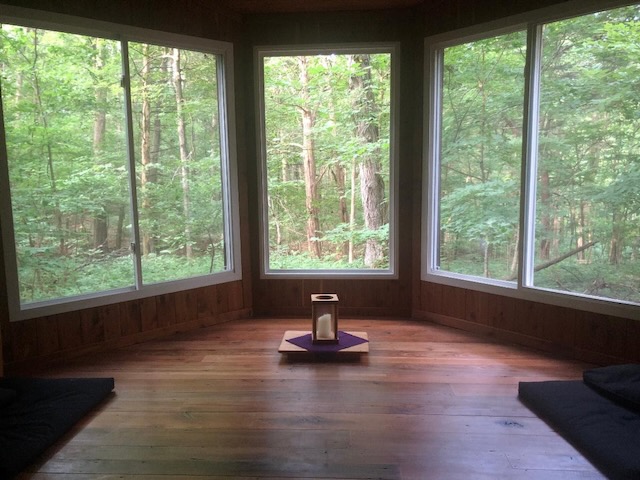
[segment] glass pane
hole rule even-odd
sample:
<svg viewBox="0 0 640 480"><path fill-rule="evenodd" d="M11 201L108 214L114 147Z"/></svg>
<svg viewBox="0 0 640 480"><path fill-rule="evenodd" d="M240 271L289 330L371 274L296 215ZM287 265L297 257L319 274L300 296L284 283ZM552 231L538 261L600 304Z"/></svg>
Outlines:
<svg viewBox="0 0 640 480"><path fill-rule="evenodd" d="M391 58L390 53L362 54L290 56L268 57L264 59L264 87L268 226L268 268L272 270L341 269L389 269L390 98Z"/></svg>
<svg viewBox="0 0 640 480"><path fill-rule="evenodd" d="M437 265L440 269L460 274L515 281L518 265L519 214L522 143L522 128L526 39L524 31L445 48L443 56L441 103L440 200L438 207L438 250Z"/></svg>
<svg viewBox="0 0 640 480"><path fill-rule="evenodd" d="M534 275L535 286L590 295L639 302L640 298L640 150L640 60L638 49L640 42L640 6L632 6L548 24L544 27L541 87L537 184L536 245L535 258L538 271Z"/></svg>
<svg viewBox="0 0 640 480"><path fill-rule="evenodd" d="M218 100L217 55L147 44L133 43L129 47L135 146L136 155L139 223L141 236L142 272L144 283L151 283L180 279L224 271L227 267L226 257L224 205Z"/></svg>
<svg viewBox="0 0 640 480"><path fill-rule="evenodd" d="M130 214L121 78L121 55L118 42L78 35L14 26L2 25L0 42L0 67L2 71L2 91L18 270L20 299L22 303L47 300L132 286L134 277L130 249Z"/></svg>

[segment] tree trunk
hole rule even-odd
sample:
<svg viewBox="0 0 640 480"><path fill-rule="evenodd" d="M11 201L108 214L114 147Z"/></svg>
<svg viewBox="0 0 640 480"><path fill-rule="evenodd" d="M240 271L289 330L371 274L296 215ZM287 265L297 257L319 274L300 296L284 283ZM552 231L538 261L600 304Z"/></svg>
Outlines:
<svg viewBox="0 0 640 480"><path fill-rule="evenodd" d="M369 231L375 231L384 225L385 217L385 210L384 201L385 189L384 182L380 173L380 151L377 145L379 140L379 127L377 122L379 109L376 103L371 72L370 55L366 54L352 55L351 61L358 65L358 74L350 76L350 89L355 94L354 111L356 126L356 135L360 143L368 146L362 149L366 152L360 156L360 188L365 226ZM374 268L384 259L384 251L382 245L374 238L370 238L366 241L364 261L365 267Z"/></svg>
<svg viewBox="0 0 640 480"><path fill-rule="evenodd" d="M550 203L550 180L548 171L544 170L541 174L540 181L540 199L542 215L541 223L543 228L542 228L539 253L540 260L548 260L550 257L551 241L548 236L552 233L553 224L551 212L552 211Z"/></svg>
<svg viewBox="0 0 640 480"><path fill-rule="evenodd" d="M95 162L100 164L106 127L106 111L107 89L101 83L97 83L95 90L96 109L94 114L93 137L93 153ZM107 205L102 205L101 211L93 218L94 248L107 252L109 248L108 243L108 226ZM104 40L96 38L93 45L94 49L94 65L98 73L104 68L103 50L102 49ZM98 74L98 82L101 82L101 78Z"/></svg>
<svg viewBox="0 0 640 480"><path fill-rule="evenodd" d="M579 206L579 213L577 233L577 246L578 248L582 247L585 243L585 237L584 239L585 231L585 222L586 224L585 215L586 208L585 202L581 200ZM577 255L578 262L585 263L586 259L584 251L580 251Z"/></svg>
<svg viewBox="0 0 640 480"><path fill-rule="evenodd" d="M307 213L307 220L306 231L308 250L314 257L321 258L321 244L317 239L320 234L319 209L318 208L319 196L317 188L317 178L313 135L312 131L315 123L315 114L310 107L310 99L308 73L308 65L306 57L299 57L298 60L300 71L300 79L302 87L302 96L303 104L300 108L301 113L303 142L302 143L302 152L305 186L305 205Z"/></svg>
<svg viewBox="0 0 640 480"><path fill-rule="evenodd" d="M120 205L118 212L117 228L116 232L115 245L115 250L121 250L123 243L123 238L124 222L126 214L125 213L125 205Z"/></svg>
<svg viewBox="0 0 640 480"><path fill-rule="evenodd" d="M32 68L34 92L39 115L45 135L47 158L46 157L47 166L50 182L51 192L54 199L54 215L56 226L56 232L58 236L58 247L60 255L66 255L68 250L65 231L63 223L63 218L57 196L57 191L56 174L54 166L53 150L52 148L48 130L49 126L47 113L44 107L38 73L39 39L37 29L28 29L29 32L33 32L33 47L34 51Z"/></svg>
<svg viewBox="0 0 640 480"><path fill-rule="evenodd" d="M145 227L142 231L142 255L147 255L154 252L155 248L154 241L155 236L153 226L152 202L150 196L150 186L156 182L156 170L151 153L151 110L150 87L151 81L150 77L151 69L151 62L149 46L145 43L143 47L142 72L141 70L142 81L142 104L141 127L141 178L140 178L142 198L141 207L144 217L148 220Z"/></svg>
<svg viewBox="0 0 640 480"><path fill-rule="evenodd" d="M354 260L354 251L353 232L355 228L355 217L356 195L356 179L357 175L356 170L356 163L354 159L351 168L351 191L350 200L349 223L349 228L350 234L348 248L348 260L349 264L352 264Z"/></svg>
<svg viewBox="0 0 640 480"><path fill-rule="evenodd" d="M349 210L346 197L346 168L341 164L335 164L335 175L337 190L339 197L339 216L341 224L349 224ZM347 256L349 252L349 242L347 241L341 245L342 256Z"/></svg>
<svg viewBox="0 0 640 480"><path fill-rule="evenodd" d="M488 238L484 238L482 247L483 249L483 274L485 278L490 278L491 273L490 270L490 266L489 262L490 256L490 248L491 246Z"/></svg>
<svg viewBox="0 0 640 480"><path fill-rule="evenodd" d="M187 148L186 135L186 128L183 109L184 100L182 84L180 50L175 47L172 51L172 78L176 101L177 127L181 166L180 170L182 190L183 210L184 222L185 252L186 258L191 258L193 254L192 248L191 229L190 195L189 172L189 153Z"/></svg>
<svg viewBox="0 0 640 480"><path fill-rule="evenodd" d="M609 263L612 265L618 265L622 257L623 243L623 235L622 231L620 213L615 210L612 215L612 225L611 236L609 244Z"/></svg>
<svg viewBox="0 0 640 480"><path fill-rule="evenodd" d="M516 236L514 244L515 246L512 257L510 268L510 275L515 275L518 267L519 254L520 234L520 225L516 229Z"/></svg>

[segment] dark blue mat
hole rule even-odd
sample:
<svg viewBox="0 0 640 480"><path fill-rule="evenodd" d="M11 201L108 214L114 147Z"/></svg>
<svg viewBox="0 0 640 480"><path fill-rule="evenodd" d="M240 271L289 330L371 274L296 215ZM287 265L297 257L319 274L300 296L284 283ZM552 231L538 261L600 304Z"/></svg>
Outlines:
<svg viewBox="0 0 640 480"><path fill-rule="evenodd" d="M114 378L43 379L35 378L1 378L0 383L0 479L11 479L25 468L62 436L79 420L108 396L114 387Z"/></svg>

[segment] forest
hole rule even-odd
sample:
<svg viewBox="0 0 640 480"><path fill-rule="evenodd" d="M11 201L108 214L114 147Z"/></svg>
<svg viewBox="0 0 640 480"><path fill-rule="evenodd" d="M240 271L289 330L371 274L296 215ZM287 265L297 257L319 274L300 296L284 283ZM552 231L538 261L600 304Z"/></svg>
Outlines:
<svg viewBox="0 0 640 480"><path fill-rule="evenodd" d="M391 103L391 54L361 52L350 54L323 54L299 56L265 56L263 60L264 120L266 159L264 170L266 174L269 268L273 270L290 270L389 269L389 203L391 170L390 147Z"/></svg>
<svg viewBox="0 0 640 480"><path fill-rule="evenodd" d="M640 299L640 6L631 6L545 24L543 28L538 91L536 169L532 168L536 190L533 286L634 302ZM521 186L523 154L523 129L526 46L526 31L520 31L444 48L443 50L439 214L439 268L462 274L516 282L519 259Z"/></svg>
<svg viewBox="0 0 640 480"><path fill-rule="evenodd" d="M225 227L217 77L218 55L143 43L128 42L126 57L121 42L95 37L3 24L0 40L0 70L15 242L21 303L26 303L136 286L137 271L145 284L174 280L221 271L226 267ZM123 58L127 63L129 96L124 79ZM125 112L131 111L131 133ZM135 165L130 167L130 143Z"/></svg>
<svg viewBox="0 0 640 480"><path fill-rule="evenodd" d="M228 268L226 177L219 55L164 45L129 42L5 24L0 31L0 82L20 297L23 303L49 300L221 272ZM440 104L437 268L459 274L516 282L520 259L517 246L523 242L520 219L523 172L536 180L532 286L640 303L640 7L636 5L543 24L535 135L536 166L522 165L527 37L525 30L443 47ZM261 56L264 153L263 164L265 247L269 270L386 270L390 265L394 164L392 142L395 86L392 82L392 52L357 48L347 53L294 55L278 53Z"/></svg>

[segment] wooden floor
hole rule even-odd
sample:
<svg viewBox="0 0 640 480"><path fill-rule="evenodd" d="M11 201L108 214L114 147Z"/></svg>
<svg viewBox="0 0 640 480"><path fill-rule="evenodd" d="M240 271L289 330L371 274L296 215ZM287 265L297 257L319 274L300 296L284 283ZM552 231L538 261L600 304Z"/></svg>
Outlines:
<svg viewBox="0 0 640 480"><path fill-rule="evenodd" d="M36 463L20 479L90 479L185 480L231 478L259 479L308 478L356 479L367 478L404 479L591 479L603 477L577 452L517 400L518 381L580 378L582 370L590 365L555 359L537 352L493 342L485 338L428 323L408 320L341 320L340 328L369 332L370 353L359 359L329 362L290 359L277 352L284 330L307 329L308 320L252 319L232 322L76 361L71 365L46 371L47 376L115 376L116 393Z"/></svg>

